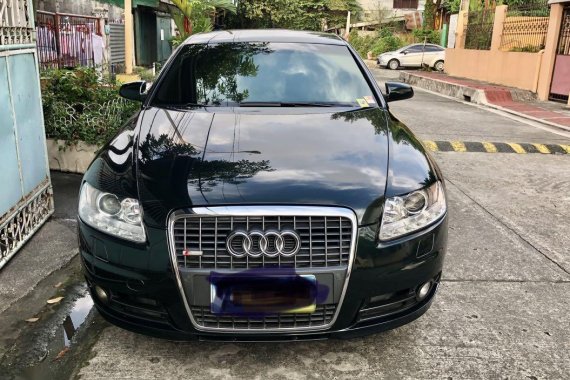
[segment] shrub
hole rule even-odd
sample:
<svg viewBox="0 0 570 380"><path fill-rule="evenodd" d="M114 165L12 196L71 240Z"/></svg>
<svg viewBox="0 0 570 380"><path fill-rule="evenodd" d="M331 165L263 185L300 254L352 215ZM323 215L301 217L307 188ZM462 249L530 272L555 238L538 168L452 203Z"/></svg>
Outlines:
<svg viewBox="0 0 570 380"><path fill-rule="evenodd" d="M395 35L387 28L382 28L377 32L377 36L359 36L357 31L353 30L350 34L349 41L362 58L366 58L368 52L372 52L374 56L389 51L396 50L403 46L403 41L399 37Z"/></svg>
<svg viewBox="0 0 570 380"><path fill-rule="evenodd" d="M108 80L100 81L97 72L90 68L77 68L73 70L53 70L42 72L42 89L43 111L47 138L65 140L68 146L82 140L90 144L101 145L108 141L129 118L140 108L140 104L120 98L118 94L119 86L114 82Z"/></svg>
<svg viewBox="0 0 570 380"><path fill-rule="evenodd" d="M416 43L420 43L425 41L428 43L436 44L440 44L441 40L441 32L436 30L424 29L414 29L413 31L413 35Z"/></svg>

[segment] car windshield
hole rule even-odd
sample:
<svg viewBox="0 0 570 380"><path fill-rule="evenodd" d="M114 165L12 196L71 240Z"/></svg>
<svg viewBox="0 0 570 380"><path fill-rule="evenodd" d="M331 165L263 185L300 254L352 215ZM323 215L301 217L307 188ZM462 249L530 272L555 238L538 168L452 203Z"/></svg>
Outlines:
<svg viewBox="0 0 570 380"><path fill-rule="evenodd" d="M238 106L364 106L375 105L376 100L370 87L354 58L346 46L338 45L291 43L221 43L219 44L194 44L183 46L177 55L156 92L151 104L155 106L185 106L200 105L229 107Z"/></svg>

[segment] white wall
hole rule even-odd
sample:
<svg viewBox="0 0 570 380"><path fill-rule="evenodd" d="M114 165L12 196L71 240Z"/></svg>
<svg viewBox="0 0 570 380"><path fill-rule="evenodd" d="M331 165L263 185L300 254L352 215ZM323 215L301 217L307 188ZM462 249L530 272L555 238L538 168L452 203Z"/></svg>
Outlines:
<svg viewBox="0 0 570 380"><path fill-rule="evenodd" d="M393 0L359 0L359 3L363 10L363 21L373 21L378 19L378 10L381 9L384 18L402 18L406 14L415 12L417 10L411 10L393 9ZM420 0L418 8L423 8L423 4L425 4L425 0Z"/></svg>

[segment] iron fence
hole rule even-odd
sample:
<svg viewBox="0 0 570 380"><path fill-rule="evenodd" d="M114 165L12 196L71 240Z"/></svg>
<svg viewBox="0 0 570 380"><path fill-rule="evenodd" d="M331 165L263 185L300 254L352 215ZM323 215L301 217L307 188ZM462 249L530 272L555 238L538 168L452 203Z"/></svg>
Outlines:
<svg viewBox="0 0 570 380"><path fill-rule="evenodd" d="M561 29L559 43L558 47L557 54L562 55L570 55L570 8L568 8L564 14Z"/></svg>
<svg viewBox="0 0 570 380"><path fill-rule="evenodd" d="M5 45L18 45L33 44L33 30L32 23L29 17L29 7L31 7L31 0L0 0L0 46Z"/></svg>
<svg viewBox="0 0 570 380"><path fill-rule="evenodd" d="M494 26L495 10L494 6L476 11L470 11L468 15L468 22L466 26L465 49L485 50L490 50Z"/></svg>
<svg viewBox="0 0 570 380"><path fill-rule="evenodd" d="M516 5L512 5L508 7L506 19L504 23L500 49L508 51L531 52L537 52L544 49L549 25L549 9L548 0L535 0Z"/></svg>
<svg viewBox="0 0 570 380"><path fill-rule="evenodd" d="M39 62L42 69L84 66L92 67L95 65L94 56L94 35L101 35L99 21L96 17L38 11L36 18L36 24L37 36L36 41Z"/></svg>

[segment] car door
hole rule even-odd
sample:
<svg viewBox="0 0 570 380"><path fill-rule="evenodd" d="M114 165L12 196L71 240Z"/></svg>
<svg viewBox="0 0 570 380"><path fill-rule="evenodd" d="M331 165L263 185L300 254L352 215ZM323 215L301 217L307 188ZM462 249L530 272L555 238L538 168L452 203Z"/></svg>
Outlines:
<svg viewBox="0 0 570 380"><path fill-rule="evenodd" d="M433 65L435 62L442 54L441 54L444 50L443 48L437 45L426 45L424 55L424 63L431 65Z"/></svg>
<svg viewBox="0 0 570 380"><path fill-rule="evenodd" d="M413 67L417 67L421 66L423 50L424 45L416 44L418 45L413 45L401 52L401 59L400 61L402 66Z"/></svg>

